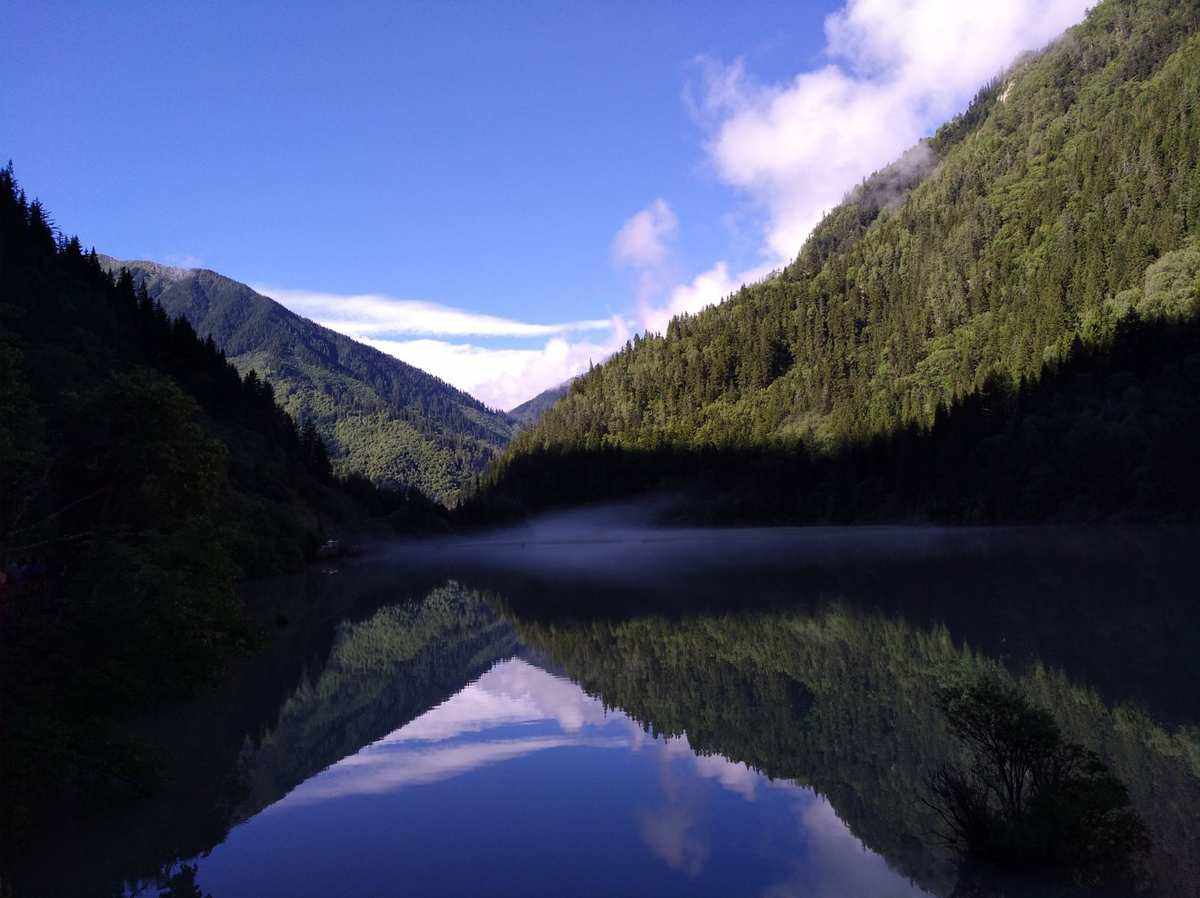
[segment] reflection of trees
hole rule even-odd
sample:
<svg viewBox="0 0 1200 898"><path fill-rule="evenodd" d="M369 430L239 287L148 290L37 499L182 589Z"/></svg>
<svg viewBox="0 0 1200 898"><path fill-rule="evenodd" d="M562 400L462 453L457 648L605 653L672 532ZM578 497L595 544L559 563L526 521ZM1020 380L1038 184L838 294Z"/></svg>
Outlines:
<svg viewBox="0 0 1200 898"><path fill-rule="evenodd" d="M242 757L243 773L251 788L250 798L238 810L239 819L249 817L319 771L397 729L444 700L486 671L495 661L514 652L517 644L510 628L497 620L483 599L465 593L455 583L433 590L420 602L384 607L364 622L339 624L333 648L323 670L312 680L305 679L281 707L276 724Z"/></svg>
<svg viewBox="0 0 1200 898"><path fill-rule="evenodd" d="M232 826L279 798L307 777L397 728L453 694L516 648L512 630L495 617L484 600L451 584L430 590L428 581L411 587L422 599L405 602L394 572L352 571L338 577L290 578L282 582L254 584L266 616L289 620L269 646L224 688L163 723L170 764L163 794L84 833L54 844L48 853L18 871L20 883L37 883L18 894L124 895L126 881L157 882L184 896L195 883L193 865L177 863L206 851L222 841Z"/></svg>
<svg viewBox="0 0 1200 898"><path fill-rule="evenodd" d="M941 820L946 834L968 867L1033 874L1073 885L1131 889L1137 880L1139 863L1148 846L1144 824L1130 807L1127 790L1093 751L1064 739L1050 712L1036 707L1014 686L989 673L944 687L939 698L951 733L967 748L967 761L943 760L930 777L928 803Z"/></svg>
<svg viewBox="0 0 1200 898"><path fill-rule="evenodd" d="M168 872L160 886L159 898L213 898L200 888L196 881L198 865L194 864L181 864L178 868Z"/></svg>
<svg viewBox="0 0 1200 898"><path fill-rule="evenodd" d="M839 615L820 620L791 615L755 613L670 620L657 617L551 625L518 618L518 631L525 640L544 651L584 688L662 736L686 733L693 749L702 754L718 753L734 761L742 761L769 776L811 785L827 796L855 834L902 872L927 887L948 886L952 880L951 857L945 852L924 850L921 837L935 825L930 811L914 799L923 777L915 761L929 753L928 741L942 727L933 704L910 709L919 718L906 727L896 727L889 657L872 654L867 644L883 637L877 633L854 634ZM842 639L860 634L863 642L850 648Z"/></svg>
<svg viewBox="0 0 1200 898"><path fill-rule="evenodd" d="M1200 743L1186 731L1168 732L1129 706L1110 707L1057 672L1036 665L1015 677L995 662L956 642L944 627L918 628L900 619L834 604L817 608L728 613L718 611L676 619L645 615L622 620L549 620L516 615L518 632L587 689L655 731L670 734L686 731L694 748L746 763L768 775L809 784L825 795L858 838L928 890L948 893L954 881L954 856L938 844L939 819L921 799L940 761L961 757L961 749L938 704L938 675L950 670L966 677L988 674L1006 683L1059 729L1064 743L1082 743L1117 774L1105 787L1126 784L1136 808L1146 819L1154 846L1151 861L1157 879L1172 893L1190 893L1199 881L1193 849L1200 834L1195 808L1200 806ZM1067 753L1058 762L1072 761L1074 773L1063 780L1067 789L1088 777L1087 756Z"/></svg>

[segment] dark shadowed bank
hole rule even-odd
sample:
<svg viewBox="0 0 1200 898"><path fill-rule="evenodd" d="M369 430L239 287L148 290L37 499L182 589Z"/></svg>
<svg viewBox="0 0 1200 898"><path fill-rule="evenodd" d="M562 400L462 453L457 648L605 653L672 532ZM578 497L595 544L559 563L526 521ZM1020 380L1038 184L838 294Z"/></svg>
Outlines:
<svg viewBox="0 0 1200 898"><path fill-rule="evenodd" d="M938 413L931 426L911 425L901 430L827 451L783 442L735 446L632 448L610 446L593 449L550 446L508 455L454 514L464 525L499 521L553 508L641 494L669 494L671 501L657 506L661 516L700 522L874 522L918 520L977 524L1115 520L1170 521L1195 520L1200 512L1200 475L1194 463L1200 441L1200 320L1144 320L1130 309L1104 341L1090 346L1077 341L1064 361L1048 367L1037 380L1014 389L999 377Z"/></svg>
<svg viewBox="0 0 1200 898"><path fill-rule="evenodd" d="M382 492L361 476L335 477L322 441L311 425L300 428L276 403L273 390L252 371L241 376L210 339L201 340L186 321L172 318L125 274L114 280L80 244L57 233L43 208L18 189L11 166L0 172L0 762L0 838L5 850L19 850L22 835L47 824L59 807L100 803L142 787L146 757L126 734L124 721L153 707L180 699L220 674L230 659L259 641L233 586L238 579L297 569L331 536L357 532L392 533L437 528L444 510L417 492Z"/></svg>

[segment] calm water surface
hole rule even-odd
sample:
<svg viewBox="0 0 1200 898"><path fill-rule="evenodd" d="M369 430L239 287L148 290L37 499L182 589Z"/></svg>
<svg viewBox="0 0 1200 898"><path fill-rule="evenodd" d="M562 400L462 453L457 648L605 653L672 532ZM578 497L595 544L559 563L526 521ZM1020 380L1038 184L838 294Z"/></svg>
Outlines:
<svg viewBox="0 0 1200 898"><path fill-rule="evenodd" d="M552 895L890 896L990 894L963 878L925 799L930 772L958 751L933 695L946 671L1001 670L1032 703L1049 710L1066 736L1096 751L1125 785L1152 838L1145 876L1158 895L1200 895L1200 611L1190 577L1200 539L1192 532L918 529L669 531L630 528L619 517L567 517L495 536L379 547L364 558L288 580L253 584L248 598L275 634L267 650L246 662L224 687L143 730L167 758L167 781L158 797L104 819L70 826L17 874L21 895L375 896Z"/></svg>

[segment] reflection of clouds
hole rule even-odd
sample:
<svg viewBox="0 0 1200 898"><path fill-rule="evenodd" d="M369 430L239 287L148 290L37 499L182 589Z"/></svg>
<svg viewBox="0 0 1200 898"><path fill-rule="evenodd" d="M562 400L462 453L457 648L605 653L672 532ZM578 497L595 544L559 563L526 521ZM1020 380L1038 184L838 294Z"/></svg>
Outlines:
<svg viewBox="0 0 1200 898"><path fill-rule="evenodd" d="M692 749L686 735L666 739L663 749L667 757L676 758L691 758L695 774L701 778L716 780L722 787L741 796L748 801L754 801L758 784L767 782L765 777L744 763L732 761L719 754L699 755Z"/></svg>
<svg viewBox="0 0 1200 898"><path fill-rule="evenodd" d="M841 898L848 895L870 895L879 898L918 898L927 894L891 870L882 857L870 851L850 831L826 799L808 790L803 790L797 801L797 816L808 847L804 864L796 864L791 876L763 892L763 898Z"/></svg>
<svg viewBox="0 0 1200 898"><path fill-rule="evenodd" d="M738 797L724 802L793 802L801 839L786 879L762 893L765 898L829 898L859 894L894 898L909 898L923 894L889 869L883 859L867 850L849 831L828 803L810 789L785 781L773 782L745 764L717 755L696 755L686 736L653 738L634 720L619 711L606 711L601 701L585 694L577 685L515 658L499 664L455 695L389 735L313 777L276 804L273 808L296 808L349 797L387 794L416 786L435 783L548 750L577 747L616 749L642 753L644 761L658 766L658 786L613 820L614 827L632 824L647 849L670 868L692 878L700 877L710 865L719 865L720 843L712 843L722 792ZM768 827L755 812L750 825Z"/></svg>
<svg viewBox="0 0 1200 898"><path fill-rule="evenodd" d="M297 788L279 804L296 805L356 795L378 794L452 778L487 765L500 763L543 750L571 746L628 747L628 739L619 737L584 737L583 729L600 727L617 719L607 716L601 702L586 695L578 686L516 658L500 663L446 701L387 736L343 760ZM505 726L553 722L560 734L521 738L489 738L479 735Z"/></svg>
<svg viewBox="0 0 1200 898"><path fill-rule="evenodd" d="M565 732L577 732L587 725L602 725L606 719L602 702L588 696L574 683L554 676L522 660L512 659L498 664L480 678L440 705L427 712L387 737L384 741L439 741L502 726L554 719Z"/></svg>
<svg viewBox="0 0 1200 898"><path fill-rule="evenodd" d="M498 763L547 749L582 743L578 740L559 737L537 738L453 745L442 748L405 749L385 742L377 743L345 759L294 790L280 804L301 804L359 795L387 793L407 786L430 783L450 778L486 765Z"/></svg>
<svg viewBox="0 0 1200 898"><path fill-rule="evenodd" d="M756 786L763 777L743 763L731 761L719 755L696 756L694 763L697 774L704 778L715 779L723 787L742 796L746 801L755 801Z"/></svg>
<svg viewBox="0 0 1200 898"><path fill-rule="evenodd" d="M695 831L697 827L697 816L689 806L667 806L666 808L639 812L637 816L639 830L648 847L672 868L683 872L692 877L699 875L708 857L709 848L702 836Z"/></svg>
<svg viewBox="0 0 1200 898"><path fill-rule="evenodd" d="M702 793L695 788L697 780L714 780L721 786L748 801L754 801L757 784L763 777L744 764L716 755L701 756L694 753L685 734L654 742L658 750L663 803L658 808L641 810L636 814L639 831L646 845L670 867L695 878L702 872L710 854L709 835L705 830L706 816Z"/></svg>

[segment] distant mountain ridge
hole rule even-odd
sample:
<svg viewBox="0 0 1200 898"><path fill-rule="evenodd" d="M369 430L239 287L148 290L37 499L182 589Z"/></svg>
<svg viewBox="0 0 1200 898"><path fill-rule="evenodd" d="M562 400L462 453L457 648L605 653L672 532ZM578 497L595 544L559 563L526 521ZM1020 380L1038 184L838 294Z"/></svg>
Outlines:
<svg viewBox="0 0 1200 898"><path fill-rule="evenodd" d="M458 494L512 437L512 419L430 374L303 317L242 283L210 270L178 268L142 260L130 261L101 256L101 264L110 271L127 270L172 317L184 317L203 339L210 337L241 372L253 369L273 387L280 405L299 422L312 420L326 441L337 473L359 473L382 485L413 487L440 501L453 503Z"/></svg>
<svg viewBox="0 0 1200 898"><path fill-rule="evenodd" d="M535 424L547 410L568 394L574 377L567 381L554 387L547 389L521 404L509 410L508 416L516 422L517 428L529 427Z"/></svg>

